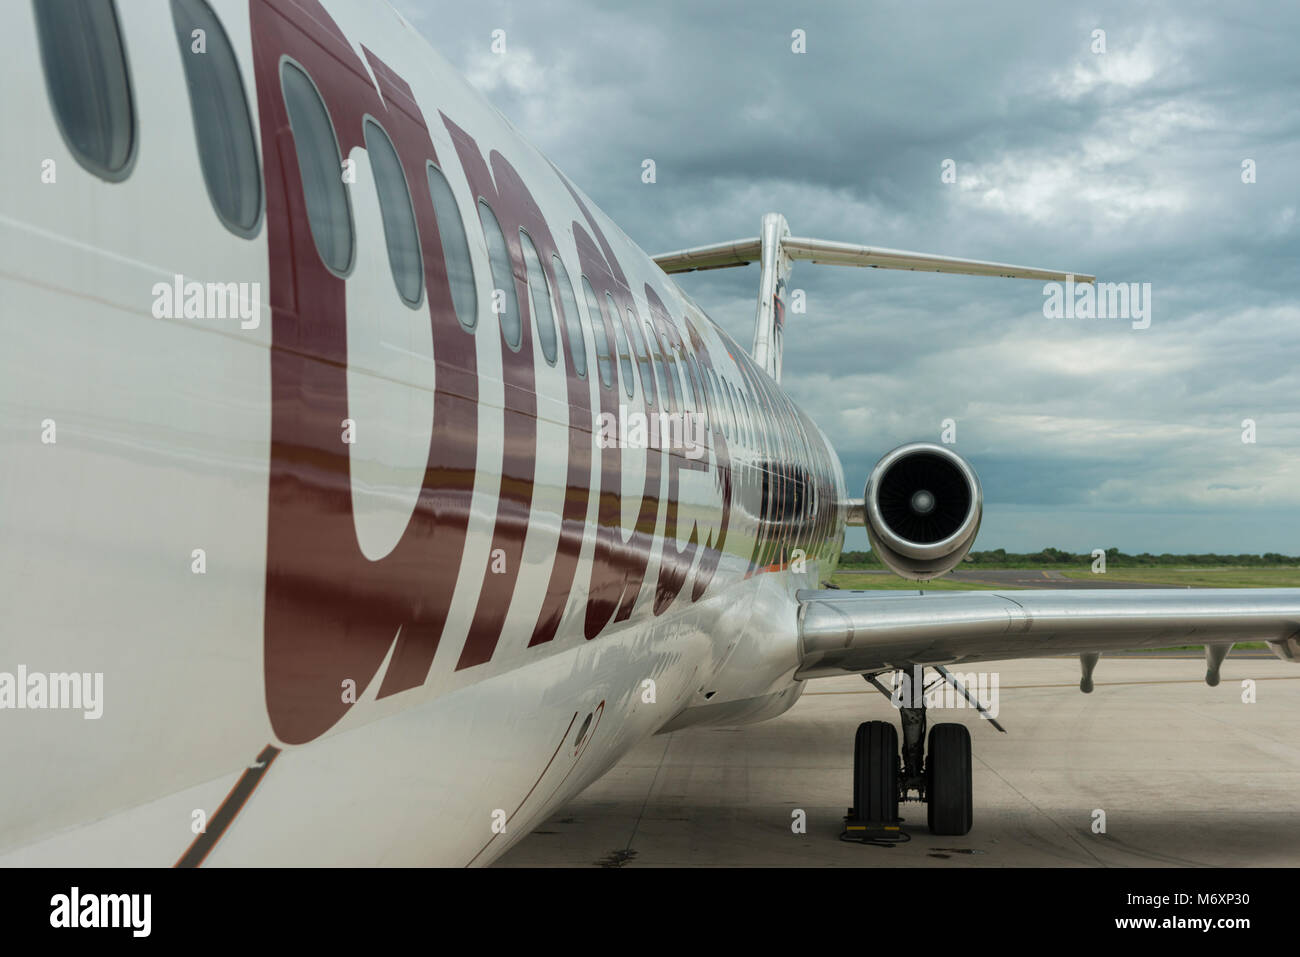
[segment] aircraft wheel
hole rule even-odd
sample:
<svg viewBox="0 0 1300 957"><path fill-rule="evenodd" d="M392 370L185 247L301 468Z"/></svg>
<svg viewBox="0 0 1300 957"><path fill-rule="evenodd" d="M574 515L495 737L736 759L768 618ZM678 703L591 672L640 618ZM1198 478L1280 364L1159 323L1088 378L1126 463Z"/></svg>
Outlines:
<svg viewBox="0 0 1300 957"><path fill-rule="evenodd" d="M898 818L898 784L899 766L898 733L890 722L870 721L859 724L855 740L853 801L856 820L880 823L894 823Z"/></svg>
<svg viewBox="0 0 1300 957"><path fill-rule="evenodd" d="M953 723L935 724L930 731L926 763L928 822L930 831L937 835L965 835L971 830L973 819L972 766L970 733L964 725Z"/></svg>

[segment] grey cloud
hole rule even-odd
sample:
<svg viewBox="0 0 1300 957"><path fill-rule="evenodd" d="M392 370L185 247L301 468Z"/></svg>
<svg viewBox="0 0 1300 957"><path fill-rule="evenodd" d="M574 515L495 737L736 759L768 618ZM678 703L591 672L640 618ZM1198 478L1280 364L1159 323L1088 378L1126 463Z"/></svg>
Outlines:
<svg viewBox="0 0 1300 957"><path fill-rule="evenodd" d="M570 0L534 5L498 0L465 5L399 0L397 7L636 241L652 252L755 234L762 212L783 211L796 233L1097 273L1104 280L1151 282L1156 306L1151 329L1137 332L1120 320L1045 320L1041 283L797 266L791 283L808 293L809 313L788 317L784 384L833 438L855 489L880 453L906 440L935 437L945 416L959 419L959 445L979 466L991 504L980 546L1091 548L1097 537L1129 549L1294 550L1300 502L1300 409L1291 372L1300 349L1300 311L1295 292L1300 256L1300 59L1294 54L1300 7L1265 4L1100 3L1084 11L1037 3L900 5L833 2L805 9L776 4L671 2L613 8ZM681 283L742 345L751 341L757 268L682 276ZM491 32L501 26L525 69L510 73L485 55ZM648 155L657 162L658 184L642 185L639 164ZM790 30L807 29L808 54L790 53ZM1108 32L1104 58L1088 51L1093 28ZM1258 421L1258 443L1240 443L1242 419ZM1245 186L1239 168L1246 157L1257 162L1258 182ZM958 184L939 182L944 158L957 161Z"/></svg>

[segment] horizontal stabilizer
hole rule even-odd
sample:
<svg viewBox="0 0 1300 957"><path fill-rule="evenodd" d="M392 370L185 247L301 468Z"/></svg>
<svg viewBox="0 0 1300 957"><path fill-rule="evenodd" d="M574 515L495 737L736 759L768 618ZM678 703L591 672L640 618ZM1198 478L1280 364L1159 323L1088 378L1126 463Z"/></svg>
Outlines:
<svg viewBox="0 0 1300 957"><path fill-rule="evenodd" d="M782 242L783 251L793 260L803 260L823 264L1013 278L1063 281L1071 277L1078 283L1094 282L1095 276L1070 272L893 249L787 236Z"/></svg>
<svg viewBox="0 0 1300 957"><path fill-rule="evenodd" d="M758 260L761 254L761 240L754 238L697 247L658 255L653 259L665 273L676 273L745 265Z"/></svg>
<svg viewBox="0 0 1300 957"><path fill-rule="evenodd" d="M763 215L760 236L679 250L654 256L653 260L667 274L734 267L761 262L753 357L757 365L779 383L781 377L785 305L783 298L794 262L799 260L822 264L1051 281L1094 283L1094 275L941 255L791 236L786 219L776 212Z"/></svg>
<svg viewBox="0 0 1300 957"><path fill-rule="evenodd" d="M792 260L822 264L1053 281L1064 281L1069 277L1079 283L1092 283L1096 276L1063 270L1048 269L824 240L786 236L780 240L781 251ZM685 249L655 256L654 260L667 274L747 265L761 259L762 241L756 237Z"/></svg>

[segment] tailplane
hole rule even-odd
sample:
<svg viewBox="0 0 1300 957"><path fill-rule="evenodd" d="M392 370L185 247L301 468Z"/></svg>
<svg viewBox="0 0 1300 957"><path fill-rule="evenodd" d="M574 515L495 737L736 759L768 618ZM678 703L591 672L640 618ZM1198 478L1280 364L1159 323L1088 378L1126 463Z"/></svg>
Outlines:
<svg viewBox="0 0 1300 957"><path fill-rule="evenodd" d="M824 264L1053 281L1095 282L1093 275L878 247L791 236L785 217L775 212L763 215L759 237L687 249L655 256L654 260L667 274L747 265L756 261L762 263L752 357L778 383L781 377L785 298L789 276L796 259Z"/></svg>

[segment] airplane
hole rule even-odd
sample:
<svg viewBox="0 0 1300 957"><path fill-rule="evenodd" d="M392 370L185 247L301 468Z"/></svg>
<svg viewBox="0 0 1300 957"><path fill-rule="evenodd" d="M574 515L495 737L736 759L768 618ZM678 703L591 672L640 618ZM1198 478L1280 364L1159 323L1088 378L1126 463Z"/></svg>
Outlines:
<svg viewBox="0 0 1300 957"><path fill-rule="evenodd" d="M786 290L794 262L1088 283L1092 276L798 237L780 214L763 215L758 236L649 256L518 132L390 6L340 0L40 0L12 5L3 39L0 301L3 305L0 607L0 865L488 865L654 733L767 720L790 710L811 680L855 673L876 684L915 667L949 681L952 665L1047 655L1081 655L1084 691L1101 652L1204 643L1211 684L1232 641L1263 640L1284 660L1300 659L1300 590L1132 590L861 593L826 588L850 524L863 524L873 548L896 573L923 582L952 570L974 543L984 504L975 468L946 444L907 441L881 458L856 499L828 437L781 387ZM853 821L896 823L901 802L923 800L932 832L964 835L974 826L970 736L960 723L927 724L924 705L901 707L900 723L863 722L854 744ZM680 288L676 273L754 262L761 270L753 347L744 349Z"/></svg>

